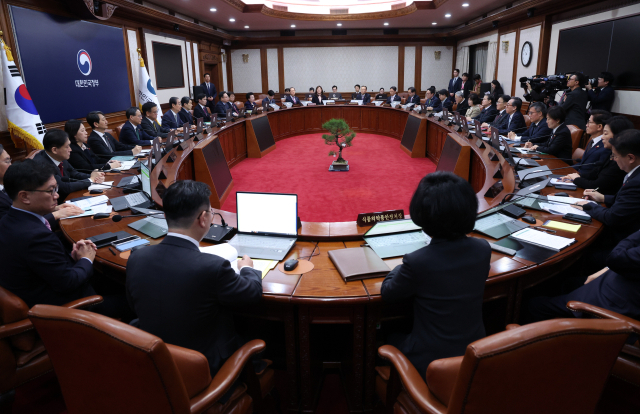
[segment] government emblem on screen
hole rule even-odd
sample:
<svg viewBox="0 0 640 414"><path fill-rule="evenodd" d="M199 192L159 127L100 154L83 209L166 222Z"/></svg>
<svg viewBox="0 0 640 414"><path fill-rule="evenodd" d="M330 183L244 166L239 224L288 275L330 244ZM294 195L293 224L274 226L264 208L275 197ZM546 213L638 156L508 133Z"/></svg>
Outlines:
<svg viewBox="0 0 640 414"><path fill-rule="evenodd" d="M92 70L92 64L91 59L89 53L82 49L78 51L77 58L77 64L80 71L84 76L88 76Z"/></svg>

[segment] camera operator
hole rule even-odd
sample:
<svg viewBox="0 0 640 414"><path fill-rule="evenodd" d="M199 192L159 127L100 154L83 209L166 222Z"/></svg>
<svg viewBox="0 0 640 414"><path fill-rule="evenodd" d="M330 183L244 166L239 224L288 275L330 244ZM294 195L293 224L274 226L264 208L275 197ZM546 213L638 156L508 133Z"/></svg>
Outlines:
<svg viewBox="0 0 640 414"><path fill-rule="evenodd" d="M533 103L536 102L544 102L545 98L549 97L549 93L545 87L545 81L543 80L536 82L532 86L531 81L526 80L526 92L524 96L526 100Z"/></svg>
<svg viewBox="0 0 640 414"><path fill-rule="evenodd" d="M597 86L595 90L589 82L586 86L589 101L591 102L591 109L604 110L610 113L615 96L614 90L611 86L615 77L609 72L602 72L597 79Z"/></svg>
<svg viewBox="0 0 640 414"><path fill-rule="evenodd" d="M587 80L586 76L581 73L576 73L568 75L567 86L570 90L564 95L559 104L566 112L565 125L574 125L583 130L586 128L586 109L588 101L588 96L583 87Z"/></svg>

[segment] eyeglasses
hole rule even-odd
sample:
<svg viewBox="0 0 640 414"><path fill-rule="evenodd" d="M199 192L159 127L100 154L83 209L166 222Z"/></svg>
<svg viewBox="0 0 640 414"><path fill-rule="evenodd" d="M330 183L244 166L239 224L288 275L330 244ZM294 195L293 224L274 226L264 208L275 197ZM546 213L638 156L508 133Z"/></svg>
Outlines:
<svg viewBox="0 0 640 414"><path fill-rule="evenodd" d="M506 103L505 106L510 106L508 107L514 106L512 104L508 103Z"/></svg>
<svg viewBox="0 0 640 414"><path fill-rule="evenodd" d="M59 187L57 186L52 189L48 190L28 190L26 191L35 192L40 192L47 193L51 196L53 196L54 193L58 193Z"/></svg>
<svg viewBox="0 0 640 414"><path fill-rule="evenodd" d="M540 112L536 111L528 111L527 113L528 115L532 115Z"/></svg>

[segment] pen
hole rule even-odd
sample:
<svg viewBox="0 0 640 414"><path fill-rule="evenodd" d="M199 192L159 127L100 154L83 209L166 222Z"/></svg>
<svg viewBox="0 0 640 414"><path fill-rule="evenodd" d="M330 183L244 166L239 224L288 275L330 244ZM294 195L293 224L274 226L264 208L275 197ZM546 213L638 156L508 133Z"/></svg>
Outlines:
<svg viewBox="0 0 640 414"><path fill-rule="evenodd" d="M114 251L112 247L109 247L110 252L115 256L116 255L117 255L115 251Z"/></svg>

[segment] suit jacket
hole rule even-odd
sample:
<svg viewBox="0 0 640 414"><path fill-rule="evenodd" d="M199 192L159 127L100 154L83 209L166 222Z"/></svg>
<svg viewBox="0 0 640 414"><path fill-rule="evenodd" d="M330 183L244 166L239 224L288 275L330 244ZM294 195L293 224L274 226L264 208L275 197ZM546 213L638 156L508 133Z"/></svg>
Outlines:
<svg viewBox="0 0 640 414"><path fill-rule="evenodd" d="M442 109L440 110L448 109L446 110L450 113L453 112L452 107L453 107L453 103L448 97L443 101L441 101Z"/></svg>
<svg viewBox="0 0 640 414"><path fill-rule="evenodd" d="M429 245L404 256L402 265L398 266L387 275L381 287L382 300L392 302L407 301L413 299L414 319L412 332L400 343L396 345L424 377L430 362L437 359L464 355L467 345L485 336L482 314L483 293L490 268L491 249L487 241L469 236L453 240L439 239L434 238Z"/></svg>
<svg viewBox="0 0 640 414"><path fill-rule="evenodd" d="M548 141L549 137L554 133L549 127L548 129L546 118L541 119L536 126L533 122L524 133L515 135L520 135L521 139L521 142L525 142L529 141L537 144L542 143Z"/></svg>
<svg viewBox="0 0 640 414"><path fill-rule="evenodd" d="M83 258L76 263L65 250L59 238L36 217L28 213L11 208L0 222L0 262L4 268L0 275L0 285L25 301L28 307L40 304L62 305L71 301L95 294L88 282L93 272L92 262Z"/></svg>
<svg viewBox="0 0 640 414"><path fill-rule="evenodd" d="M250 101L246 101L244 105L244 107L245 111L251 110L249 111L251 111L255 110L256 102L252 103Z"/></svg>
<svg viewBox="0 0 640 414"><path fill-rule="evenodd" d="M450 79L448 87L448 90L450 94L454 94L459 90L460 90L462 85L462 81L461 77L456 78L458 79L454 78Z"/></svg>
<svg viewBox="0 0 640 414"><path fill-rule="evenodd" d="M231 107L231 105L228 101L225 105L225 103L221 101L217 102L214 109L216 114L218 114L218 117L226 117L226 110Z"/></svg>
<svg viewBox="0 0 640 414"><path fill-rule="evenodd" d="M289 102L293 104L299 104L301 103L299 98L295 97L296 96L287 95L286 98L286 102Z"/></svg>
<svg viewBox="0 0 640 414"><path fill-rule="evenodd" d="M143 117L141 124L142 130L148 135L154 137L166 138L170 129L163 126L157 123L157 121L151 121L148 117Z"/></svg>
<svg viewBox="0 0 640 414"><path fill-rule="evenodd" d="M489 107L483 108L480 114L477 119L482 123L490 123L494 121L499 112L498 111L495 105L490 105Z"/></svg>
<svg viewBox="0 0 640 414"><path fill-rule="evenodd" d="M506 136L510 132L521 133L526 130L526 122L523 115L517 110L512 117L505 112L505 120L503 125L499 129L499 133ZM571 154L567 157L570 158Z"/></svg>
<svg viewBox="0 0 640 414"><path fill-rule="evenodd" d="M95 154L102 158L108 159L114 156L133 156L132 148L135 146L125 144L115 139L114 137L107 133L103 134L109 143L111 148L107 147L103 139L99 136L97 132L93 131L88 138L88 145Z"/></svg>
<svg viewBox="0 0 640 414"><path fill-rule="evenodd" d="M584 153L580 162L573 166L581 175L589 173L591 171L596 169L599 165L603 165L611 156L612 152L604 147L604 144L601 139L598 143L587 148ZM591 163L596 163L595 166ZM586 164L591 164L593 165L584 165Z"/></svg>
<svg viewBox="0 0 640 414"><path fill-rule="evenodd" d="M431 99L427 99L426 98L424 107L433 107L433 112L441 112L443 107L442 103L438 97L434 95Z"/></svg>
<svg viewBox="0 0 640 414"><path fill-rule="evenodd" d="M342 100L343 98L341 94L342 93L334 92L336 93L333 92L329 93L329 99L338 100ZM335 94L335 98L334 96Z"/></svg>
<svg viewBox="0 0 640 414"><path fill-rule="evenodd" d="M571 159L573 150L571 137L571 133L566 124L561 124L556 130L544 143L538 145L537 151L555 156L559 158Z"/></svg>
<svg viewBox="0 0 640 414"><path fill-rule="evenodd" d="M355 92L351 95L351 99L354 100L362 100L362 94L360 92L356 93Z"/></svg>
<svg viewBox="0 0 640 414"><path fill-rule="evenodd" d="M82 170L90 170L99 169L107 170L111 169L110 164L102 162L92 151L90 148L83 149L75 142L70 144L72 150L68 161L74 168Z"/></svg>
<svg viewBox="0 0 640 414"><path fill-rule="evenodd" d="M420 98L417 93L412 97L411 96L407 97L407 99L406 104L413 103L416 105L420 105Z"/></svg>
<svg viewBox="0 0 640 414"><path fill-rule="evenodd" d="M508 115L506 111L507 110L503 110L501 114L499 111L494 120L490 125L499 129L504 128L505 128L508 122Z"/></svg>
<svg viewBox="0 0 640 414"><path fill-rule="evenodd" d="M34 160L53 165L55 169L54 176L57 182L59 188L58 192L59 196L58 203L61 204L66 199L68 195L76 191L87 189L92 183L87 180L91 174L76 171L67 160L62 162L64 174L64 176L60 175L59 169L46 153L46 151L42 150L34 156Z"/></svg>
<svg viewBox="0 0 640 414"><path fill-rule="evenodd" d="M468 101L469 100L465 99L460 103L459 103L455 111L460 113L463 116L465 116L468 109L469 109Z"/></svg>
<svg viewBox="0 0 640 414"><path fill-rule="evenodd" d="M180 112L178 114L181 121L181 123L178 127L182 127L184 123L189 123L190 125L194 125L195 123L194 119L190 112L186 109L182 108Z"/></svg>
<svg viewBox="0 0 640 414"><path fill-rule="evenodd" d="M324 101L328 100L327 99L327 97L323 95L321 97L321 101L319 98L315 93L312 98L312 103L314 103L317 105L324 105Z"/></svg>
<svg viewBox="0 0 640 414"><path fill-rule="evenodd" d="M465 116L470 117L473 119L476 119L480 114L482 110L482 106L478 105L476 105L474 106L469 108L466 113Z"/></svg>
<svg viewBox="0 0 640 414"><path fill-rule="evenodd" d="M12 203L11 199L3 188L0 192L0 221L11 209ZM58 221L54 218L53 214L48 214L43 217L49 222L51 227L54 231L58 229Z"/></svg>
<svg viewBox="0 0 640 414"><path fill-rule="evenodd" d="M120 132L120 141L126 144L132 145L145 146L151 145L153 140L155 137L149 135L142 129L140 125L134 128L133 124L126 121Z"/></svg>
<svg viewBox="0 0 640 414"><path fill-rule="evenodd" d="M588 93L583 89L579 87L574 90L566 93L564 102L560 104L566 111L565 125L575 125L579 128L585 130L586 128L586 108L588 100Z"/></svg>
<svg viewBox="0 0 640 414"><path fill-rule="evenodd" d="M587 91L589 101L591 102L591 109L596 109L605 110L610 112L615 98L615 92L613 88L608 86L597 91L593 89Z"/></svg>
<svg viewBox="0 0 640 414"><path fill-rule="evenodd" d="M363 102L363 105L371 102L371 95L368 93L366 93L361 95L361 98Z"/></svg>
<svg viewBox="0 0 640 414"><path fill-rule="evenodd" d="M264 108L264 105L276 104L276 100L275 99L271 99L268 97L267 97L262 100L262 105Z"/></svg>
<svg viewBox="0 0 640 414"><path fill-rule="evenodd" d="M387 94L378 94L375 96L375 100L386 100L387 98Z"/></svg>
<svg viewBox="0 0 640 414"><path fill-rule="evenodd" d="M200 104L196 104L198 105L195 105L193 117L196 121L199 118L203 118L203 122L209 122L211 121L211 117L207 111L200 106Z"/></svg>
<svg viewBox="0 0 640 414"><path fill-rule="evenodd" d="M580 176L572 181L577 186L584 189L594 189L598 188L598 192L605 195L615 195L621 188L626 173L618 167L617 163L613 160L609 158L612 154L611 150L605 149L605 153L609 156L602 165L595 165L594 168L584 173L580 171Z"/></svg>
<svg viewBox="0 0 640 414"><path fill-rule="evenodd" d="M609 270L591 282L566 295L568 301L580 301L619 313L635 319L640 319L640 274L638 270L640 266L640 232L636 231L618 243L608 256L606 263Z"/></svg>
<svg viewBox="0 0 640 414"><path fill-rule="evenodd" d="M396 95L390 96L388 97L386 101L387 104L391 104L392 100L394 102L401 102L401 98L398 94L394 94Z"/></svg>
<svg viewBox="0 0 640 414"><path fill-rule="evenodd" d="M605 230L611 235L612 239L618 242L622 240L640 229L640 172L638 168L631 177L622 186L616 194L612 195L606 195L604 201L606 208L596 203L589 203L583 206L584 211L588 213L591 217L602 222L605 226Z"/></svg>
<svg viewBox="0 0 640 414"><path fill-rule="evenodd" d="M241 345L234 327L232 307L246 305L260 302L262 294L262 277L259 271L246 267L237 275L228 261L218 256L201 252L190 241L168 235L161 243L133 252L127 264L126 292L130 304L138 316L140 328L161 338L166 342L201 352L208 360L212 377L216 373L226 359L232 355Z"/></svg>
<svg viewBox="0 0 640 414"><path fill-rule="evenodd" d="M178 123L180 120L179 112L177 115L178 120L177 118L176 120L176 116L170 108L162 117L162 125L165 127L172 129L177 129L182 126L182 124L178 125Z"/></svg>
<svg viewBox="0 0 640 414"><path fill-rule="evenodd" d="M215 98L217 95L217 91L215 85L211 82L209 83L210 87L208 89L206 82L204 82L200 85L204 90L204 92L207 98L211 97ZM207 106L213 107L215 99L211 101L207 101Z"/></svg>

